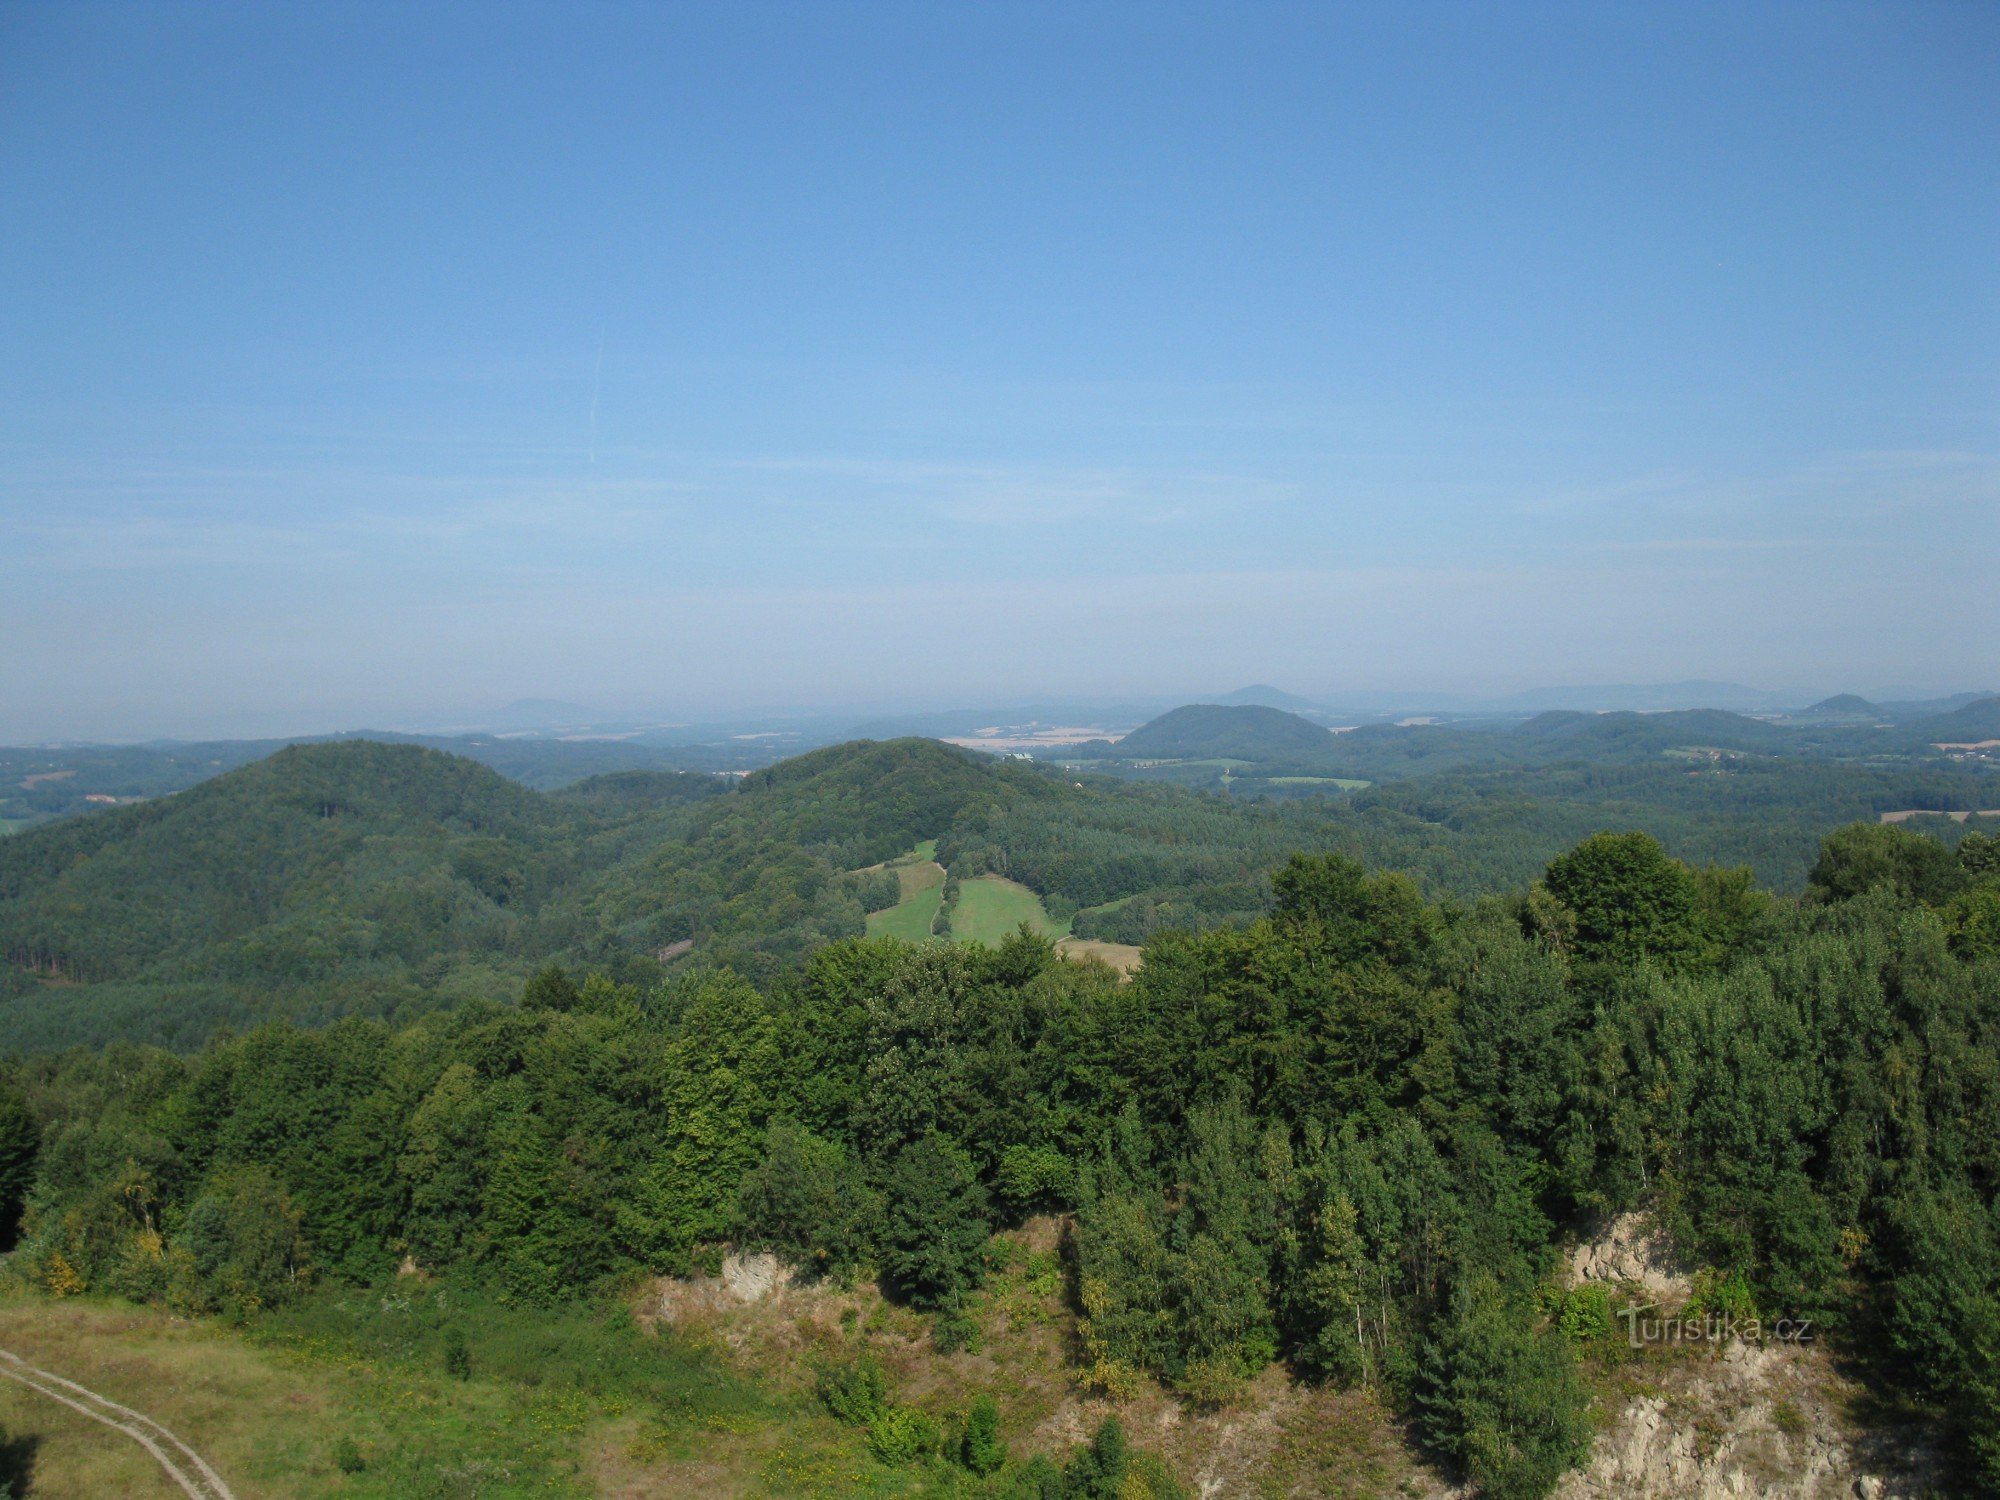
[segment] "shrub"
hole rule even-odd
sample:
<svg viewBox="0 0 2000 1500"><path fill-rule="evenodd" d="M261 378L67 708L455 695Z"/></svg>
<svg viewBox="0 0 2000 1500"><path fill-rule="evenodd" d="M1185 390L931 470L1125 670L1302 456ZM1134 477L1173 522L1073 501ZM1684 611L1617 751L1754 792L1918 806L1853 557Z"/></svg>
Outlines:
<svg viewBox="0 0 2000 1500"><path fill-rule="evenodd" d="M1037 1207L1066 1205L1073 1202L1076 1188L1075 1167L1065 1155L1047 1147L1015 1145L1003 1151L995 1173L995 1184L1000 1198L1013 1212L1022 1213Z"/></svg>
<svg viewBox="0 0 2000 1500"><path fill-rule="evenodd" d="M1479 1274L1461 1284L1426 1345L1416 1393L1419 1429L1429 1444L1458 1463L1482 1495L1498 1500L1536 1500L1550 1492L1558 1478L1587 1454L1590 1434L1584 1395L1567 1346L1553 1330L1536 1330L1519 1298L1509 1297L1490 1275Z"/></svg>
<svg viewBox="0 0 2000 1500"><path fill-rule="evenodd" d="M926 1414L914 1408L897 1406L886 1409L868 1428L868 1443L870 1450L879 1461L890 1466L901 1466L938 1451L941 1446L941 1436L937 1423Z"/></svg>
<svg viewBox="0 0 2000 1500"><path fill-rule="evenodd" d="M988 1397L981 1397L974 1401L967 1415L960 1450L961 1461L972 1473L983 1475L995 1472L1005 1464L1005 1449L999 1434L999 1414L996 1404Z"/></svg>
<svg viewBox="0 0 2000 1500"><path fill-rule="evenodd" d="M866 1353L850 1361L822 1363L815 1372L815 1391L821 1401L835 1417L853 1426L868 1426L879 1420L888 1409L885 1379L880 1365Z"/></svg>
<svg viewBox="0 0 2000 1500"><path fill-rule="evenodd" d="M1572 1289L1561 1296L1557 1312L1558 1327L1565 1337L1576 1343L1589 1344L1609 1336L1613 1330L1609 1291L1603 1285L1583 1285Z"/></svg>

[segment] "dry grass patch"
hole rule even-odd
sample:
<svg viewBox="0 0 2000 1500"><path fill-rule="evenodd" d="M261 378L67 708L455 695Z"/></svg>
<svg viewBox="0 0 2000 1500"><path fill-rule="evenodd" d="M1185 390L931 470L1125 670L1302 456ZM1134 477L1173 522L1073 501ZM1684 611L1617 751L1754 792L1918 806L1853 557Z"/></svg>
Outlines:
<svg viewBox="0 0 2000 1500"><path fill-rule="evenodd" d="M0 1299L0 1347L163 1423L200 1453L241 1497L325 1494L338 1477L327 1456L330 1399L319 1383L232 1336L149 1310L81 1299L52 1302L19 1295ZM10 1437L35 1440L33 1495L181 1494L140 1445L11 1381L0 1390L0 1411Z"/></svg>

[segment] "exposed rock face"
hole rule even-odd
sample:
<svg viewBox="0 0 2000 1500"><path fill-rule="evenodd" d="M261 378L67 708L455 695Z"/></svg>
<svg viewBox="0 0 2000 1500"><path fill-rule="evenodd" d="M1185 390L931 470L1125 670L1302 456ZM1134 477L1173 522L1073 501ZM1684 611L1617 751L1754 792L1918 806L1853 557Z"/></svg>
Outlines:
<svg viewBox="0 0 2000 1500"><path fill-rule="evenodd" d="M730 1254L723 1259L720 1278L725 1288L741 1302L756 1302L787 1286L792 1278L792 1270L773 1254L763 1253L746 1255Z"/></svg>
<svg viewBox="0 0 2000 1500"><path fill-rule="evenodd" d="M1558 1485L1557 1500L1717 1500L1721 1497L1766 1496L1795 1500L1917 1500L1937 1487L1939 1475L1936 1451L1921 1432L1857 1433L1845 1414L1847 1388L1818 1344L1732 1341L1688 1350L1654 1368L1659 1391L1631 1397L1600 1432L1587 1465ZM1668 1240L1641 1214L1627 1212L1570 1253L1568 1267L1575 1281L1619 1284L1669 1310L1685 1305L1692 1293L1691 1277Z"/></svg>
<svg viewBox="0 0 2000 1500"><path fill-rule="evenodd" d="M742 1305L781 1300L793 1281L793 1270L772 1254L726 1254L718 1276L696 1276L684 1279L664 1277L653 1282L654 1294L637 1309L641 1323L657 1322L672 1325L723 1318ZM725 1341L737 1343L737 1336L728 1334Z"/></svg>
<svg viewBox="0 0 2000 1500"><path fill-rule="evenodd" d="M1569 1266L1575 1281L1627 1283L1643 1288L1647 1293L1677 1305L1691 1296L1691 1281L1666 1237L1653 1228L1645 1215L1630 1212L1612 1219L1597 1238L1580 1245L1571 1252Z"/></svg>
<svg viewBox="0 0 2000 1500"><path fill-rule="evenodd" d="M1672 1368L1664 1394L1636 1396L1599 1437L1587 1467L1567 1477L1555 1492L1559 1500L1718 1500L1722 1497L1753 1496L1800 1500L1916 1500L1934 1490L1938 1477L1935 1454L1921 1441L1922 1434L1853 1434L1838 1411L1840 1383L1823 1351L1812 1346L1736 1344L1727 1344L1712 1356L1692 1355Z"/></svg>

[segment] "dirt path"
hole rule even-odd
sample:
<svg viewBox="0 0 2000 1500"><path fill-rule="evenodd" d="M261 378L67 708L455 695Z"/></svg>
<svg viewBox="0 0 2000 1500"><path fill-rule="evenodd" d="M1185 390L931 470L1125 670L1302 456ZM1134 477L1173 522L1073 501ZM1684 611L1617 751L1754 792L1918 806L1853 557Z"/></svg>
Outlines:
<svg viewBox="0 0 2000 1500"><path fill-rule="evenodd" d="M127 1436L144 1447L192 1500L237 1500L232 1491L203 1458L160 1423L59 1376L33 1366L9 1351L0 1350L0 1374Z"/></svg>

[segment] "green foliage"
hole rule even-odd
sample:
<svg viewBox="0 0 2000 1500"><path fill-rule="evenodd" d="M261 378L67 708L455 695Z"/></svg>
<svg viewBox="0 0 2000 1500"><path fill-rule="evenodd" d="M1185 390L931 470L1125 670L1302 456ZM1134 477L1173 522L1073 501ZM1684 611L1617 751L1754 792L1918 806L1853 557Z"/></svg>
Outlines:
<svg viewBox="0 0 2000 1500"><path fill-rule="evenodd" d="M434 1373L462 1327L479 1381L571 1357L526 1330L569 1330L595 1359L611 1346L576 1331L578 1299L644 1273L695 1267L734 1241L835 1273L873 1263L953 1341L968 1332L992 1214L1075 1205L1069 1254L1088 1384L1118 1395L1158 1379L1196 1403L1222 1403L1274 1357L1311 1378L1366 1384L1418 1415L1427 1441L1494 1494L1539 1494L1581 1449L1572 1349L1601 1338L1605 1309L1585 1290L1534 1308L1560 1224L1585 1211L1648 1210L1713 1274L1701 1290L1718 1308L1884 1329L1884 1379L1952 1425L1970 1462L1992 1462L2000 1194L2000 973L1973 903L1991 879L1984 840L1938 856L1871 834L1830 844L1821 891L1805 903L1772 900L1730 869L1691 871L1641 835L1595 835L1556 860L1542 888L1454 907L1314 843L1245 899L1264 913L1199 931L1155 934L1131 983L1023 937L990 949L840 937L793 969L777 964L859 912L844 871L915 842L906 818L935 819L968 862L1012 850L1065 880L1098 880L1144 841L1200 865L1220 827L1251 829L1236 861L1315 824L1302 813L1208 809L1152 787L1081 793L1025 767L1000 773L937 747L887 746L820 756L707 801L644 814L677 822L675 867L649 864L661 846L608 821L534 836L583 840L633 884L543 914L571 923L568 953L654 941L647 889L715 944L785 910L788 936L750 955L762 983L693 957L645 977L523 959L493 1000L315 1027L266 1023L185 1056L124 1044L0 1063L0 1154L24 1189L19 1267L53 1293L99 1290L286 1327L326 1312L306 1282L386 1288L402 1262L483 1304L402 1328ZM822 1399L902 1452L942 1452L893 1407L877 1373L822 1380ZM459 849L450 868L516 921L543 878L485 842ZM1071 1464L1078 1486L1152 1484L1113 1436ZM322 822L430 806L437 792L421 759L419 784L332 806ZM993 1481L1066 1494L1070 1479L1046 1464ZM887 816L867 805L865 772L901 779ZM1106 806L1133 815L1138 833L1091 822ZM949 1447L968 1466L970 1420Z"/></svg>
<svg viewBox="0 0 2000 1500"><path fill-rule="evenodd" d="M853 1268L866 1257L880 1210L879 1200L841 1145L784 1122L772 1125L766 1135L763 1160L744 1174L738 1194L737 1215L740 1242L749 1247L774 1251L799 1268L836 1273Z"/></svg>
<svg viewBox="0 0 2000 1500"><path fill-rule="evenodd" d="M867 1439L869 1450L877 1460L892 1467L907 1465L939 1452L943 1442L941 1429L935 1420L917 1408L905 1406L890 1406L868 1426Z"/></svg>
<svg viewBox="0 0 2000 1500"><path fill-rule="evenodd" d="M41 1144L40 1129L18 1089L0 1084L0 1250L11 1249L17 1240L22 1212L36 1176L36 1160Z"/></svg>
<svg viewBox="0 0 2000 1500"><path fill-rule="evenodd" d="M471 1372L470 1356L464 1330L457 1325L451 1325L443 1332L443 1368L450 1378L461 1381L469 1379Z"/></svg>
<svg viewBox="0 0 2000 1500"><path fill-rule="evenodd" d="M1808 878L1808 891L1818 899L1829 901L1845 900L1872 890L1887 890L1899 898L1935 903L1949 898L1964 880L1963 870L1950 851L1934 840L1895 824L1857 823L1828 834Z"/></svg>
<svg viewBox="0 0 2000 1500"><path fill-rule="evenodd" d="M226 1174L189 1206L176 1239L200 1283L200 1301L240 1313L278 1305L298 1295L312 1273L299 1214L278 1182L267 1170L247 1166Z"/></svg>
<svg viewBox="0 0 2000 1500"><path fill-rule="evenodd" d="M559 965L551 963L544 966L530 979L522 994L521 1007L527 1010L549 1010L563 1012L575 1010L581 997L581 991Z"/></svg>
<svg viewBox="0 0 2000 1500"><path fill-rule="evenodd" d="M1601 1284L1583 1284L1570 1289L1559 1297L1556 1314L1557 1326L1564 1337L1579 1345L1591 1345L1609 1337L1614 1331L1609 1289Z"/></svg>
<svg viewBox="0 0 2000 1500"><path fill-rule="evenodd" d="M1588 963L1630 963L1646 957L1671 968L1692 962L1700 950L1697 885L1687 868L1669 858L1652 836L1636 832L1624 834L1599 833L1551 863L1543 879L1550 893L1576 915L1577 957Z"/></svg>
<svg viewBox="0 0 2000 1500"><path fill-rule="evenodd" d="M1551 1330L1537 1329L1523 1300L1506 1297L1494 1279L1479 1274L1461 1285L1426 1345L1416 1395L1420 1430L1428 1442L1460 1467L1482 1495L1498 1500L1539 1500L1588 1451L1590 1434L1585 1396L1564 1341Z"/></svg>
<svg viewBox="0 0 2000 1500"><path fill-rule="evenodd" d="M904 1147L890 1163L885 1184L886 1207L882 1226L879 1258L883 1269L916 1306L935 1309L947 1307L980 1283L988 1229L986 1192L962 1152L935 1131Z"/></svg>
<svg viewBox="0 0 2000 1500"><path fill-rule="evenodd" d="M833 1415L850 1426L867 1427L879 1421L889 1408L886 1381L879 1363L870 1355L864 1353L850 1360L822 1362L815 1369L815 1393Z"/></svg>
<svg viewBox="0 0 2000 1500"><path fill-rule="evenodd" d="M758 1162L779 1064L772 1022L761 996L735 976L726 973L702 980L687 999L660 1057L657 1102L667 1124L657 1152L643 1170L635 1192L619 1208L620 1231L639 1256L661 1270L684 1270L697 1244L722 1241L730 1232L744 1175Z"/></svg>
<svg viewBox="0 0 2000 1500"><path fill-rule="evenodd" d="M1017 1214L1036 1209L1066 1206L1072 1201L1076 1188L1076 1171L1068 1157L1048 1146L1017 1144L1007 1148L1002 1154L995 1172L995 1188L999 1199Z"/></svg>
<svg viewBox="0 0 2000 1500"><path fill-rule="evenodd" d="M333 1456L335 1466L342 1474L355 1475L365 1472L367 1466L365 1456L357 1443L351 1436L343 1435L335 1444Z"/></svg>
<svg viewBox="0 0 2000 1500"><path fill-rule="evenodd" d="M1041 1494L1059 1493L1065 1500L1181 1500L1184 1492L1153 1456L1131 1449L1119 1419L1107 1416L1088 1445L1078 1450L1061 1474L1060 1490L1042 1488ZM1038 1473L1034 1482L1046 1484Z"/></svg>
<svg viewBox="0 0 2000 1500"><path fill-rule="evenodd" d="M959 1459L966 1468L977 1475L987 1475L998 1471L1006 1462L1006 1450L1000 1435L1000 1420L998 1407L990 1397L981 1396L974 1401L967 1413L959 1447Z"/></svg>

